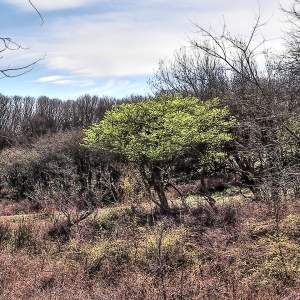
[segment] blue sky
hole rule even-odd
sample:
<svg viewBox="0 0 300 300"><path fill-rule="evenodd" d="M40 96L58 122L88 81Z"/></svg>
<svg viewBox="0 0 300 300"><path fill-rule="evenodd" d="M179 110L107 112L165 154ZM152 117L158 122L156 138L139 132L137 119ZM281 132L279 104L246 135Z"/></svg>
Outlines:
<svg viewBox="0 0 300 300"><path fill-rule="evenodd" d="M38 16L25 0L0 0L0 36L10 36L28 49L6 55L0 61L0 67L25 64L39 58L43 58L30 73L18 78L0 80L0 93L8 95L26 95L35 96L46 95L70 100L86 93L122 97L132 94L146 94L151 92L147 82L157 67L159 60L171 58L174 52L181 47L188 46L188 39L197 37L193 23L216 30L220 29L224 18L232 32L247 35L260 8L262 16L269 21L262 33L270 40L270 47L277 50L281 47L285 26L285 16L279 11L280 5L286 7L292 2L288 0L264 0L258 1L240 0L236 1L228 0L32 0L46 19L42 27Z"/></svg>

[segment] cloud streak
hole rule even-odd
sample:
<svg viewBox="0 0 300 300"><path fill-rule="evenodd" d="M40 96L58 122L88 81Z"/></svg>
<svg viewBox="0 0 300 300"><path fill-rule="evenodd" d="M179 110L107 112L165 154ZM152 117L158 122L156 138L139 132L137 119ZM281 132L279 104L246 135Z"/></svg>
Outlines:
<svg viewBox="0 0 300 300"><path fill-rule="evenodd" d="M169 3L171 8L175 6L166 0L152 0L146 5L137 5L136 10L129 10L121 12L111 12L85 15L57 20L47 27L47 40L37 37L26 43L41 51L47 51L47 57L45 61L48 67L54 70L66 71L79 76L104 77L115 77L150 75L156 67L159 60L172 56L173 52L180 47L187 44L189 38L197 37L192 21L205 27L220 28L224 16L211 8L212 3L205 1L200 4L194 4L193 9L189 8L187 13L183 15L181 10L177 10L170 14L166 14L166 11L157 9L157 2ZM256 5L248 5L253 11L245 9L241 10L236 8L228 11L225 16L229 26L235 32L246 35L251 29L254 19ZM280 24L277 19L272 19L263 32L268 37L276 38L280 36ZM273 10L277 8L278 1L273 1ZM155 6L149 9L149 3ZM272 45L277 45L275 40ZM198 10L201 6L203 11ZM186 1L192 3L197 1ZM206 2L206 12L204 2Z"/></svg>
<svg viewBox="0 0 300 300"><path fill-rule="evenodd" d="M222 29L223 17L226 21L229 29L233 34L248 35L260 8L255 1L242 0L237 2L222 0L114 0L34 0L34 4L41 10L56 12L48 14L44 26L39 28L20 28L18 39L26 45L30 45L30 51L26 51L26 56L20 55L14 55L18 64L22 64L21 57L27 62L38 57L46 57L37 67L44 72L39 74L39 79L32 80L40 87L49 85L49 91L58 87L65 88L70 87L79 90L93 91L97 93L124 93L128 94L130 89L134 92L147 90L146 85L147 77L151 76L157 67L159 60L170 58L178 48L188 45L189 39L199 38L194 23L217 31ZM290 0L264 0L261 4L261 15L266 19L273 17L263 30L264 37L273 39L269 45L274 49L279 49L281 42L278 38L282 35L282 25L279 21L280 17L279 7L280 3L286 7ZM25 0L3 0L20 8L29 8ZM67 13L57 11L78 8ZM143 84L138 80L142 78ZM95 86L96 82L101 84Z"/></svg>
<svg viewBox="0 0 300 300"><path fill-rule="evenodd" d="M86 80L78 79L66 76L58 75L52 75L50 76L46 76L38 78L35 82L40 83L46 84L63 85L75 85L82 87L89 87L95 85L95 82L91 80Z"/></svg>
<svg viewBox="0 0 300 300"><path fill-rule="evenodd" d="M50 82L54 82L58 80L61 80L65 77L58 75L54 75L50 76L42 77L36 80L38 82L45 83Z"/></svg>
<svg viewBox="0 0 300 300"><path fill-rule="evenodd" d="M97 2L97 0L32 0L33 4L40 10L48 11L55 10L63 10L72 8L76 8L91 4ZM27 0L3 0L8 3L16 6L22 9L31 9L30 5L29 5Z"/></svg>

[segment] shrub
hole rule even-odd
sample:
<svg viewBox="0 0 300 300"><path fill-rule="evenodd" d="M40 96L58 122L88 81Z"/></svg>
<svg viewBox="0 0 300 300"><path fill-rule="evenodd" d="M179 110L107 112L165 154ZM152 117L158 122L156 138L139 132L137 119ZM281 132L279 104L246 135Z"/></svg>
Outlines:
<svg viewBox="0 0 300 300"><path fill-rule="evenodd" d="M99 217L93 220L93 224L95 228L98 232L104 231L111 232L115 226L116 225L116 221L117 215L110 212L108 213L103 215L103 214Z"/></svg>
<svg viewBox="0 0 300 300"><path fill-rule="evenodd" d="M162 212L169 212L170 208L165 193L163 167L167 165L172 165L177 158L187 153L196 152L201 160L208 163L224 158L223 145L233 139L230 130L236 123L234 119L230 114L228 108L219 108L219 101L215 99L204 103L199 102L196 98L185 98L178 96L163 95L152 100L129 104L123 104L114 106L111 111L107 112L101 122L90 127L84 131L84 144L89 147L115 153L136 164L149 193L150 199L159 206ZM154 188L158 201L151 196L150 188Z"/></svg>
<svg viewBox="0 0 300 300"><path fill-rule="evenodd" d="M28 224L25 223L25 221L21 221L13 231L11 238L11 246L14 251L27 247L32 246L34 242L34 236L32 227Z"/></svg>
<svg viewBox="0 0 300 300"><path fill-rule="evenodd" d="M290 214L282 221L281 226L283 232L288 236L292 238L300 238L300 216L295 214Z"/></svg>
<svg viewBox="0 0 300 300"><path fill-rule="evenodd" d="M147 232L141 236L139 242L133 252L132 251L134 261L154 272L158 269L173 270L177 267L188 263L195 259L195 254L191 245L185 242L187 233L187 229L183 227L172 229L173 228L166 229L160 226L158 226L152 231Z"/></svg>
<svg viewBox="0 0 300 300"><path fill-rule="evenodd" d="M11 239L12 235L11 227L6 223L2 223L1 221L0 226L0 247L2 248L6 248L9 243Z"/></svg>
<svg viewBox="0 0 300 300"><path fill-rule="evenodd" d="M66 133L58 133L50 136L46 136L39 139L29 147L10 148L4 151L0 154L0 178L12 191L11 199L14 195L17 199L27 198L33 203L41 203L43 199L46 201L52 198L51 194L59 192L64 194L67 198L71 198L69 194L76 194L77 198L82 198L81 203L83 207L86 204L84 198L97 198L100 193L106 196L100 199L105 203L118 201L120 192L118 182L120 175L117 167L108 156L99 156L93 152L79 145L78 141L82 138L78 132L70 132Z"/></svg>
<svg viewBox="0 0 300 300"><path fill-rule="evenodd" d="M258 266L258 272L260 280L260 285L270 285L275 287L279 290L282 290L282 286L291 286L299 278L300 274L300 252L299 245L285 236L281 234L275 234L264 238L260 239L258 243L266 249L265 259L263 260L262 264Z"/></svg>
<svg viewBox="0 0 300 300"><path fill-rule="evenodd" d="M93 276L100 275L102 279L108 280L110 282L116 279L118 275L121 275L120 271L130 260L130 246L129 242L122 240L99 240L96 244L92 245L87 245L82 249L87 257L88 264L87 267L87 272L89 276Z"/></svg>

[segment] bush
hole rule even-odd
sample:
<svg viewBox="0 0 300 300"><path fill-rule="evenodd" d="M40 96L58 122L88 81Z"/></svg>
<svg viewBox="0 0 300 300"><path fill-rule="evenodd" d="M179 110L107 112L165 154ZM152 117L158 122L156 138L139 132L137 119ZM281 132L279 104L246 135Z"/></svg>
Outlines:
<svg viewBox="0 0 300 300"><path fill-rule="evenodd" d="M116 280L118 275L121 275L120 272L123 267L130 261L130 246L129 242L122 240L101 240L94 245L87 245L83 247L83 251L87 258L88 263L87 268L87 273L92 277L100 275L102 279L108 280L110 282Z"/></svg>
<svg viewBox="0 0 300 300"><path fill-rule="evenodd" d="M34 245L34 237L33 230L30 224L26 224L25 221L21 221L13 231L12 234L10 242L11 246L14 251L27 247Z"/></svg>
<svg viewBox="0 0 300 300"><path fill-rule="evenodd" d="M146 187L150 198L159 207L162 213L170 213L170 207L166 197L164 179L167 175L165 169L170 167L184 155L196 156L204 164L208 165L225 158L224 145L233 140L232 129L236 123L235 119L230 113L228 109L220 107L219 101L215 99L203 103L193 97L161 95L153 99L135 103L117 105L107 112L101 122L84 130L84 144L88 147L98 149L119 155L128 161L135 164ZM151 193L151 188L153 188L156 198Z"/></svg>
<svg viewBox="0 0 300 300"><path fill-rule="evenodd" d="M12 234L11 229L9 225L5 223L0 223L0 247L2 248L6 248L9 243L11 239Z"/></svg>
<svg viewBox="0 0 300 300"><path fill-rule="evenodd" d="M40 189L44 195L59 190L68 194L68 191L76 192L78 196L89 193L91 196L101 190L105 189L105 195L104 202L118 201L120 190L117 184L120 176L118 169L109 156L100 156L93 152L79 145L81 137L79 132L69 132L67 133L59 133L41 138L39 139L29 147L11 148L0 153L0 180L10 188L12 194L10 198L14 197L18 199L28 198L33 202L39 202L37 193Z"/></svg>
<svg viewBox="0 0 300 300"><path fill-rule="evenodd" d="M68 144L74 136L74 134L68 133L64 134L59 134L52 136L48 136L40 139L30 146L27 146L7 149L0 154L0 173L2 180L6 182L7 185L15 191L15 196L18 198L27 198L32 194L37 186L45 188L50 184L51 180L58 178L63 178L70 172L69 167L71 164L71 158L68 154Z"/></svg>
<svg viewBox="0 0 300 300"><path fill-rule="evenodd" d="M161 268L167 271L175 270L178 267L187 264L195 259L195 254L191 245L185 242L187 234L187 229L183 227L172 229L173 228L166 229L158 225L153 231L149 231L142 235L133 253L133 258L135 262L142 266L147 268L150 271L155 273Z"/></svg>
<svg viewBox="0 0 300 300"><path fill-rule="evenodd" d="M300 216L295 214L290 214L282 221L281 226L283 233L290 237L290 238L294 238L299 239L300 237Z"/></svg>
<svg viewBox="0 0 300 300"><path fill-rule="evenodd" d="M299 245L285 236L281 234L275 234L264 238L260 239L258 243L266 249L265 259L263 260L262 264L258 266L258 270L257 271L260 285L268 285L273 286L277 288L277 290L282 290L282 286L292 286L300 276L300 252Z"/></svg>

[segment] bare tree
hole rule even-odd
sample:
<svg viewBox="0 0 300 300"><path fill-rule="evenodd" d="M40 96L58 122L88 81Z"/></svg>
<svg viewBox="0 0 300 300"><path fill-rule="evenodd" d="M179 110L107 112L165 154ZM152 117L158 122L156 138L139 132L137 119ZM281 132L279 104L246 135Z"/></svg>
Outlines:
<svg viewBox="0 0 300 300"><path fill-rule="evenodd" d="M54 99L44 96L38 98L28 97L18 97L20 96L8 97L0 94L0 150L5 147L20 143L25 143L31 140L48 133L52 133L85 127L100 120L108 109L117 101L113 98L92 96L88 95L84 95L75 100L63 101L59 99Z"/></svg>
<svg viewBox="0 0 300 300"><path fill-rule="evenodd" d="M37 64L41 59L38 59L28 64L25 64L21 66L14 66L0 67L0 73L2 77L2 78L7 77L17 77L22 75L32 70L33 66ZM12 38L8 37L0 36L0 54L2 55L12 51L24 50L27 48L25 48L19 43L13 40ZM37 13L39 16L43 25L44 21L44 20L42 15L37 8L33 3L31 0L28 0L28 2ZM3 55L2 57L1 55L0 60L3 59Z"/></svg>
<svg viewBox="0 0 300 300"><path fill-rule="evenodd" d="M293 4L292 8L288 9L283 9L284 12L289 16L289 20L291 25L291 29L288 35L288 45L289 49L288 54L289 54L287 67L291 70L294 75L300 76L300 2L299 0L295 0L294 4Z"/></svg>
<svg viewBox="0 0 300 300"><path fill-rule="evenodd" d="M291 178L299 175L298 154L298 150L300 139L298 127L299 105L299 92L295 91L293 87L295 83L291 76L285 72L281 72L280 63L266 52L260 50L266 40L256 42L255 39L260 29L264 24L259 16L252 29L249 39L243 39L236 36L232 36L225 26L219 35L196 25L201 35L202 39L191 41L193 47L203 53L224 64L231 83L230 92L227 96L226 102L239 118L240 124L237 134L238 138L236 146L236 153L231 156L230 160L243 181L251 188L257 198L261 198L262 186L268 186L270 198L277 199L279 195L279 187L282 187L282 181L286 182L287 178ZM264 55L264 65L258 63L258 57Z"/></svg>
<svg viewBox="0 0 300 300"><path fill-rule="evenodd" d="M151 83L157 93L179 93L185 95L192 95L197 97L202 100L213 99L211 98L220 97L226 93L227 87L227 79L225 70L221 64L215 59L208 55L203 55L197 51L187 51L187 49L182 49L176 53L172 62L160 61L159 69Z"/></svg>
<svg viewBox="0 0 300 300"><path fill-rule="evenodd" d="M237 138L233 150L228 158L230 169L238 175L242 185L250 188L257 199L266 198L280 198L285 190L290 190L292 185L297 186L296 182L299 177L299 145L300 141L299 122L300 105L299 80L289 68L283 68L284 60L266 50L264 39L257 39L260 30L265 24L259 15L247 39L232 35L224 24L220 35L195 24L201 37L191 41L192 53L188 55L184 52L179 52L172 63L162 63L153 84L158 92L171 92L198 96L201 100L212 95L221 97L223 103L229 107L239 120L239 125L236 134Z"/></svg>
<svg viewBox="0 0 300 300"><path fill-rule="evenodd" d="M31 63L20 66L15 66L11 67L11 66L4 67L0 67L0 73L3 79L5 77L9 77L11 78L20 76L32 70L33 66L37 64L41 59L37 59L32 62ZM6 52L13 51L22 50L26 49L20 44L19 44L8 37L0 37L0 53L3 54ZM0 57L1 60L4 57Z"/></svg>

